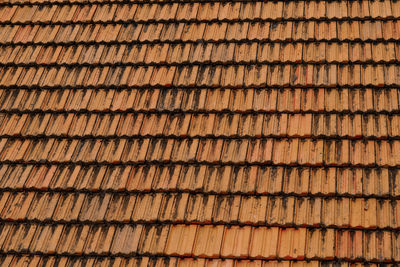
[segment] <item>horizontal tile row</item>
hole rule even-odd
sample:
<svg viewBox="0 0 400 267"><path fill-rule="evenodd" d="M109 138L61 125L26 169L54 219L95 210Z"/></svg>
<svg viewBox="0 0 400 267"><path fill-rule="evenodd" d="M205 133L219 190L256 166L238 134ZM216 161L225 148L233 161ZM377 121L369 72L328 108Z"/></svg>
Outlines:
<svg viewBox="0 0 400 267"><path fill-rule="evenodd" d="M60 22L64 23L73 22L90 22L133 21L137 22L156 21L205 21L216 20L220 21L227 20L261 20L300 19L323 19L370 18L387 18L400 17L400 4L396 1L383 1L373 0L356 2L352 1L317 1L312 1L243 2L180 3L162 4L155 3L149 4L108 4L74 5L23 6L11 6L4 8L2 14L0 11L0 23L8 22L12 23L51 22Z"/></svg>
<svg viewBox="0 0 400 267"><path fill-rule="evenodd" d="M346 42L340 43L335 42L331 43L262 43L254 42L252 43L202 43L194 44L190 43L182 44L149 44L131 45L127 44L115 45L102 45L45 46L41 45L33 46L0 46L0 63L5 64L36 65L34 64L47 65L94 64L155 64L220 63L230 64L235 63L298 63L302 62L311 63L356 63L369 62L379 63L398 62L400 58L400 44L391 42L385 43L350 43Z"/></svg>
<svg viewBox="0 0 400 267"><path fill-rule="evenodd" d="M0 113L0 136L75 137L102 137L106 138L125 137L154 137L158 136L171 137L250 137L254 138L269 137L301 137L354 138L366 138L375 139L400 138L400 115L372 115L304 114L222 114L192 114L188 113L172 114L165 113L159 114L130 113L126 114L76 114L72 113L62 114L43 113L39 114L12 114Z"/></svg>
<svg viewBox="0 0 400 267"><path fill-rule="evenodd" d="M43 0L36 0L30 1L22 0L7 0L1 3L1 7L4 7L12 5L22 6L25 5L39 5L43 6L50 5L63 5L80 4L91 3L95 4L96 3L123 3L126 1L120 0L108 0L100 2L97 0L70 0L72 1L60 0L51 1ZM134 1L139 3L142 2L150 3L153 2L157 2L154 0L136 0ZM171 3L175 1L176 0L167 0L168 2L166 3ZM199 2L203 1L207 1L205 0L199 0ZM167 2L164 0L160 2ZM182 0L184 3L185 1Z"/></svg>
<svg viewBox="0 0 400 267"><path fill-rule="evenodd" d="M174 267L181 266L188 266L207 267L214 266L219 267L228 266L245 267L249 266L264 267L362 267L364 263L356 263L333 261L327 261L321 262L315 261L284 260L286 261L266 260L224 259L186 258L170 257L132 257L128 258L122 257L99 257L86 255L81 257L77 256L50 256L36 255L32 256L26 255L9 255L5 256L0 256L0 266L5 267L16 267L25 264L41 267L52 266L80 267L91 266L110 266L114 267L131 266L151 267L154 266L170 266ZM378 267L377 263L367 263L371 267ZM386 263L385 266L390 267L395 265Z"/></svg>
<svg viewBox="0 0 400 267"><path fill-rule="evenodd" d="M246 139L217 139L200 138L186 139L160 138L102 139L61 139L57 138L35 139L0 138L0 161L9 162L45 162L60 163L64 162L103 163L113 164L117 163L168 162L197 162L215 164L219 163L240 164L246 163L255 164L297 165L314 166L372 166L391 167L400 166L400 141L378 141L370 140L366 141L310 139L280 139L268 138L252 140Z"/></svg>
<svg viewBox="0 0 400 267"><path fill-rule="evenodd" d="M41 112L52 111L57 112L70 111L109 112L125 112L138 111L151 112L155 111L164 112L172 111L187 112L221 112L228 111L240 113L262 112L314 112L319 113L334 112L341 112L400 113L400 91L396 89L328 89L323 88L315 89L285 89L204 89L152 89L140 90L131 88L122 90L104 89L95 90L89 89L79 89L75 90L65 89L43 90L26 90L18 88L18 90L0 89L0 110L4 111Z"/></svg>
<svg viewBox="0 0 400 267"><path fill-rule="evenodd" d="M95 194L77 193L37 193L33 192L19 193L2 192L0 196L0 219L8 221L28 220L58 222L112 222L133 223L144 222L148 223L161 222L211 224L209 223L252 225L318 227L323 226L339 228L370 229L380 228L395 229L400 229L400 200L384 200L356 198L342 198L296 197L241 196L211 195L180 193L172 193L132 194L128 195L104 193Z"/></svg>
<svg viewBox="0 0 400 267"><path fill-rule="evenodd" d="M186 256L220 258L284 259L361 260L380 262L400 262L400 248L396 245L400 240L400 234L384 231L374 232L315 229L310 230L302 228L298 229L290 228L285 229L261 227L218 226L180 225L145 225L105 226L71 225L2 224L0 237L1 251L32 252L49 254L62 253L74 255L85 254L110 255L133 255L138 254L176 256Z"/></svg>
<svg viewBox="0 0 400 267"><path fill-rule="evenodd" d="M0 168L0 189L5 190L69 191L90 192L95 192L99 191L137 193L150 192L164 192L168 193L181 192L220 194L271 195L320 196L330 196L369 197L400 199L400 170L383 168L379 169L341 168L278 167L260 166L217 166L195 165L154 165L150 164L135 166L83 166L74 164L68 165L16 165L2 164Z"/></svg>
<svg viewBox="0 0 400 267"><path fill-rule="evenodd" d="M153 66L127 67L37 67L0 67L0 86L9 87L19 86L24 87L62 87L75 88L81 86L99 88L104 86L121 87L140 87L155 86L160 87L183 86L192 87L196 86L237 88L242 87L286 86L313 87L358 86L375 86L379 87L400 85L400 66L395 64L385 65L362 65L358 64L346 65L329 64L325 65L300 64L296 65L283 64L278 66L265 64L266 65L234 65L226 66L222 65L188 66L165 66L157 67Z"/></svg>
<svg viewBox="0 0 400 267"><path fill-rule="evenodd" d="M291 41L296 40L319 41L339 41L355 40L359 41L376 40L398 40L400 36L400 20L376 21L329 21L323 22L309 21L257 22L253 23L247 22L239 23L235 22L213 23L164 23L144 24L136 23L90 24L44 25L6 25L0 26L0 44L17 44L36 43L40 44L51 43L57 44L64 43L88 42L92 43L115 42L130 42L134 41L147 42L171 41L175 42L198 41L229 41L250 40Z"/></svg>

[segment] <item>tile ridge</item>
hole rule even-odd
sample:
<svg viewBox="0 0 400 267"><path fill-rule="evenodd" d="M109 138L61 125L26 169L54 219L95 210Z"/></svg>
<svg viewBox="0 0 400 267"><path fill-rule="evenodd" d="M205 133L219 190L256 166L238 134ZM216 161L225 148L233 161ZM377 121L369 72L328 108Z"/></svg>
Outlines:
<svg viewBox="0 0 400 267"><path fill-rule="evenodd" d="M76 25L125 25L128 23L134 23L138 25L165 24L178 24L182 23L191 24L197 24L234 23L239 24L248 22L255 23L264 23L283 24L291 22L339 22L337 23L346 22L351 22L355 21L360 22L373 22L377 21L382 22L388 22L390 21L395 22L400 20L400 17L395 17L392 16L388 17L378 17L374 18L368 17L354 17L332 18L281 18L275 19L271 18L235 19L211 19L207 20L203 19L166 19L142 21L134 19L101 21L100 20L94 21L43 21L34 21L22 22L18 21L14 22L10 21L0 21L0 26L54 26L61 25L59 26Z"/></svg>
<svg viewBox="0 0 400 267"><path fill-rule="evenodd" d="M219 0L161 0L163 1L155 0L103 0L105 1L97 0L75 0L71 1L63 0L50 1L46 0L24 1L18 0L12 1L8 0L0 3L0 6L38 6L44 5L42 6L51 5L71 5L76 4L76 5L99 4L105 4L103 5L110 4L156 4L165 5L173 3L224 3L227 1ZM260 0L232 0L229 2L241 2L245 3L254 2L264 2ZM278 2L299 2L299 0L275 0Z"/></svg>
<svg viewBox="0 0 400 267"><path fill-rule="evenodd" d="M64 161L42 160L30 160L26 161L22 160L1 160L0 164L15 165L30 165L39 166L43 165L66 166L76 165L79 166L136 166L149 165L168 166L172 164L177 165L190 166L188 165L205 166L221 166L244 167L258 166L263 167L287 167L310 168L318 169L327 168L349 169L350 168L371 170L372 169L380 169L399 170L400 165L390 165L368 164L370 165L360 164L355 165L350 163L340 164L328 164L324 163L308 164L301 164L297 163L293 164L287 163L257 162L246 162L242 163L226 162L196 161L164 161L156 160L134 161L119 162L93 161L84 161L80 160L74 161Z"/></svg>
<svg viewBox="0 0 400 267"><path fill-rule="evenodd" d="M350 40L348 39L339 40L338 38L330 40L326 39L306 39L308 40L301 39L281 40L277 39L273 40L268 39L251 39L210 40L162 40L142 41L138 40L126 41L84 41L52 42L14 42L0 43L0 47L14 47L18 46L25 47L36 46L49 47L60 46L65 47L85 45L92 46L102 45L106 46L127 45L148 45L169 44L173 45L196 44L247 44L251 43L262 44L310 44L321 43L352 44L386 44L391 43L396 44L400 44L400 39L391 38L384 40L370 39L362 40L359 38Z"/></svg>
<svg viewBox="0 0 400 267"><path fill-rule="evenodd" d="M204 109L200 110L190 109L182 109L178 108L173 110L167 109L161 109L157 110L149 109L139 109L111 110L107 109L103 110L77 109L62 110L58 109L35 109L31 110L27 109L24 110L0 108L0 114L9 115L23 115L23 114L36 116L37 115L44 115L48 114L55 115L66 115L70 114L79 115L136 115L140 114L147 115L183 115L187 114L196 115L206 115L210 114L221 115L267 115L309 115L307 114L316 115L341 115L345 116L358 115L364 116L371 115L384 115L389 117L393 116L400 115L400 108L397 110L369 110L365 111L357 110L358 111L344 110L340 111L334 110L305 110L291 111L269 110L255 110L253 109L236 111L234 110L208 110Z"/></svg>
<svg viewBox="0 0 400 267"><path fill-rule="evenodd" d="M57 225L68 226L97 226L101 227L114 226L135 226L139 225L148 226L174 226L178 225L187 226L191 225L200 226L221 226L230 227L237 226L241 227L262 228L296 229L317 230L315 229L324 230L331 230L345 232L357 231L367 233L379 231L398 234L400 227L379 227L369 228L346 226L341 227L334 225L330 226L318 225L305 225L270 223L250 224L252 223L229 222L225 221L213 222L168 221L155 221L151 220L147 221L141 220L133 221L117 221L113 220L109 221L90 221L86 220L82 221L63 221L28 219L20 219L16 220L4 219L0 219L0 222L3 227L6 225L15 225L20 224L44 226L53 226Z"/></svg>
<svg viewBox="0 0 400 267"><path fill-rule="evenodd" d="M258 67L267 65L268 66L280 66L284 65L293 66L326 66L330 65L343 66L352 66L356 65L367 66L382 66L399 65L400 59L387 61L383 60L377 61L372 60L362 61L358 60L354 61L348 60L342 62L338 61L331 61L329 62L325 60L317 61L292 61L289 59L286 61L267 61L269 60L261 61L256 60L245 62L247 61L233 62L232 61L226 62L221 62L197 61L180 63L172 62L149 63L141 62L136 63L132 62L106 63L32 63L0 63L0 68L6 68L10 67L15 68L21 67L22 68L38 68L42 67L47 68L60 68L62 67L71 69L74 68L81 68L86 67L93 68L116 67L180 67L182 68L191 66L206 67L212 67L247 66L254 66Z"/></svg>
<svg viewBox="0 0 400 267"><path fill-rule="evenodd" d="M10 140L26 140L39 141L53 139L60 141L65 140L80 140L84 141L89 140L93 141L98 140L127 140L129 141L143 139L147 139L151 141L158 140L171 140L182 141L186 140L190 141L197 140L212 140L235 141L244 141L242 140L250 141L259 140L263 141L267 140L288 141L299 140L322 141L335 141L339 142L344 141L357 142L376 141L374 142L385 141L396 141L400 140L400 136L394 137L388 136L384 137L364 136L358 136L354 137L344 136L308 135L304 136L292 135L285 135L273 134L261 136L239 135L208 135L204 136L200 135L189 136L185 135L165 135L161 134L157 135L146 134L128 135L85 135L75 135L71 136L63 135L48 135L44 134L32 135L15 135L1 134L0 138Z"/></svg>
<svg viewBox="0 0 400 267"><path fill-rule="evenodd" d="M359 199L368 200L393 201L400 200L400 195L370 195L362 194L340 193L335 194L327 193L328 194L320 193L289 193L281 192L275 193L243 192L222 192L191 190L156 190L158 189L150 190L130 190L108 189L97 190L85 189L38 188L23 188L15 189L7 187L8 188L0 187L0 193L8 193L12 194L25 193L40 193L61 194L66 195L71 194L82 194L92 196L103 196L106 194L121 196L144 195L152 195L156 194L173 195L186 194L192 196L196 196L200 195L204 196L227 197L235 196L246 197L252 197L256 198L259 197L282 198L282 199L290 197L298 199L317 199L330 200L345 199L354 200ZM365 228L369 230L374 228ZM185 223L191 223L190 221ZM9 221L4 219L4 221Z"/></svg>
<svg viewBox="0 0 400 267"><path fill-rule="evenodd" d="M256 261L279 262L304 262L308 263L311 261L317 261L323 264L329 262L334 262L336 267L338 263L371 264L399 264L400 260L368 260L364 258L355 258L355 259L336 257L316 257L308 258L304 257L300 259L284 257L249 257L223 256L219 257L197 256L184 256L173 254L174 255L166 254L134 253L118 253L114 254L110 253L82 253L78 255L73 253L69 253L65 252L59 253L31 252L24 251L20 252L10 251L5 252L0 252L0 256L4 255L27 256L25 255L33 256L37 256L52 257L50 256L62 257L85 258L94 257L102 259L112 257L130 258L135 257L148 257L153 258L158 257L184 259L197 259L215 260L219 259L223 260L248 261Z"/></svg>

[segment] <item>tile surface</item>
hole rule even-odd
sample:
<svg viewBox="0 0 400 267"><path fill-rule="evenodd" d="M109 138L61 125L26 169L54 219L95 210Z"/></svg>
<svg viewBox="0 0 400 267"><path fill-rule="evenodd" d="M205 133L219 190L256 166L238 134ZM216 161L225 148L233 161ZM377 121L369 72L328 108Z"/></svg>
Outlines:
<svg viewBox="0 0 400 267"><path fill-rule="evenodd" d="M398 266L400 261L400 0L273 1L165 0L104 0L7 0L0 3L0 266L246 266L319 267Z"/></svg>

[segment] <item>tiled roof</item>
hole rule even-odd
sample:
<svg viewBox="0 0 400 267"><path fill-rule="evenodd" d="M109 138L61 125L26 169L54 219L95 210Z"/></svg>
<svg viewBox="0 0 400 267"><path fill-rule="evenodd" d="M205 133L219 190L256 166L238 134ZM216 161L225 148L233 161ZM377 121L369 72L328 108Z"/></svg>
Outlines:
<svg viewBox="0 0 400 267"><path fill-rule="evenodd" d="M400 0L318 1L282 0L276 1L156 0L5 0L0 3L0 266L257 266L302 267L332 266L349 267L397 265L400 261Z"/></svg>

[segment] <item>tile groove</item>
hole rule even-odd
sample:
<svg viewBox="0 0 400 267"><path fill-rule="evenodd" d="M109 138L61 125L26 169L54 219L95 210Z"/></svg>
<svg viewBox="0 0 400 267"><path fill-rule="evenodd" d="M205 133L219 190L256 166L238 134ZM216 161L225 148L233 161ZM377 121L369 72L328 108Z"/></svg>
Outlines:
<svg viewBox="0 0 400 267"><path fill-rule="evenodd" d="M120 196L145 195L158 194L187 194L191 196L201 195L205 196L228 197L234 196L251 197L273 197L277 198L282 197L293 197L297 199L311 199L319 198L324 200L329 199L333 199L337 200L342 199L363 199L367 200L372 199L393 201L400 200L400 195L380 195L354 194L348 193L344 194L340 193L335 194L313 193L287 193L283 192L273 193L265 192L267 193L253 192L218 192L194 190L161 190L153 189L144 191L139 189L135 190L125 190L107 189L93 190L89 189L47 188L20 188L0 187L0 193L9 193L13 194L18 193L46 193L55 194L57 193L66 195L67 194L84 194L90 196L109 194ZM0 219L0 220L9 221L6 219ZM193 223L189 221L186 223Z"/></svg>
<svg viewBox="0 0 400 267"><path fill-rule="evenodd" d="M183 114L202 115L212 114L219 115L280 115L297 115L295 114L306 115L308 114L315 115L386 115L390 118L397 115L400 115L400 108L397 110L372 110L362 111L358 110L354 111L348 110L337 111L333 110L328 111L322 110L305 110L291 111L269 110L271 111L263 110L255 110L251 109L242 111L228 110L225 109L221 110L193 110L175 109L171 110L165 109L154 110L150 109L136 109L114 110L101 110L79 109L60 110L50 109L35 109L31 110L27 109L10 109L0 108L0 115L22 115L26 114L31 115L44 115L48 114L57 115L66 115L70 114L83 115L136 115L140 114L147 115L185 115Z"/></svg>
<svg viewBox="0 0 400 267"><path fill-rule="evenodd" d="M382 228L371 228L353 227L347 226L343 227L333 226L327 226L319 225L321 226L309 225L294 225L270 224L266 223L260 224L251 224L236 222L209 222L205 223L197 222L189 222L153 221L131 221L127 222L117 221L63 221L41 220L32 220L28 219L18 220L8 220L0 219L0 223L2 226L9 225L18 225L20 224L46 226L62 225L71 226L82 226L86 225L91 226L123 226L128 225L132 226L139 225L157 225L155 226L189 225L208 226L206 225L217 226L222 225L227 227L236 226L249 226L253 228L272 227L278 227L281 229L309 229L314 230L319 229L323 230L328 229L339 231L360 231L366 233L380 231L398 234L400 228L392 228L388 227Z"/></svg>
<svg viewBox="0 0 400 267"><path fill-rule="evenodd" d="M183 259L190 259L223 260L221 261L227 260L244 261L247 263L248 260L253 261L272 262L276 263L285 262L296 262L296 263L300 262L310 263L308 262L318 260L321 264L321 266L327 266L323 264L333 263L335 267L336 266L340 266L339 263L351 263L358 264L356 263L373 264L400 264L400 259L399 261L391 260L367 260L363 258L353 259L333 257L334 258L326 257L328 258L320 257L306 258L296 259L281 257L270 258L254 257L243 257L239 258L235 257L219 257L219 258L203 256L185 256L162 254L137 253L127 254L112 254L84 253L80 254L64 253L53 253L33 252L21 251L23 252L7 251L0 251L0 256L12 255L19 256L21 255L55 257L70 257L76 259L93 257L102 259L114 257L126 258L126 259L134 257L134 258L147 257L152 259L159 258L163 258L168 259L172 258Z"/></svg>
<svg viewBox="0 0 400 267"><path fill-rule="evenodd" d="M106 0L102 1L98 0L74 0L74 2L67 1L63 0L49 1L45 0L41 2L37 1L21 1L17 0L15 1L5 1L0 3L0 6L39 6L44 5L42 6L53 5L70 5L72 4L77 5L100 4L98 5L104 4L102 5L111 4L155 4L166 5L174 3L223 3L226 1L218 0L165 0L161 1L153 0ZM249 3L250 2L264 2L259 0L231 0L231 2ZM298 0L276 0L276 2L301 2Z"/></svg>
<svg viewBox="0 0 400 267"><path fill-rule="evenodd" d="M293 164L285 164L266 162L265 163L259 162L246 162L242 163L224 162L194 161L160 161L156 160L140 161L113 162L99 161L63 161L41 160L31 160L27 161L21 160L1 160L0 165L5 164L13 166L18 165L48 166L52 165L57 166L72 166L70 165L79 166L136 166L149 165L166 166L177 165L188 166L192 165L201 166L214 166L212 167L220 166L243 167L259 166L260 167L285 167L308 168L316 169L327 168L335 168L340 169L355 168L368 170L375 169L380 169L399 170L400 165L393 165L395 166L374 164L367 165L357 164L358 165L350 164L324 164L326 163L318 164L301 164L297 163Z"/></svg>
<svg viewBox="0 0 400 267"><path fill-rule="evenodd" d="M283 24L289 22L325 22L329 19L329 22L349 22L356 21L360 22L371 21L377 21L386 22L390 21L395 22L400 20L400 17L392 17L379 17L375 18L367 17L355 17L333 18L325 18L327 17L319 18L284 18L284 17L277 19L268 18L236 19L213 19L207 20L189 19L171 19L165 20L161 19L144 21L139 21L134 19L111 21L79 21L75 22L49 21L40 21L18 22L14 22L8 21L4 22L0 22L0 26L6 26L10 25L15 26L45 26L49 25L54 26L58 25L62 26L71 25L127 25L133 23L137 25L148 25L156 23L159 24L170 24L189 23L193 24L208 23L230 23L257 22L261 23L266 22Z"/></svg>
<svg viewBox="0 0 400 267"><path fill-rule="evenodd" d="M342 62L338 61L321 61L317 62L313 61L271 61L247 61L234 62L230 61L226 62L210 62L206 61L202 62L197 61L181 63L171 62L156 62L152 63L138 62L137 63L131 62L101 63L0 63L0 67L6 68L9 67L18 67L27 68L31 67L35 68L42 67L52 67L57 68L64 67L68 68L97 67L163 67L163 66L170 67L187 67L196 66L200 67L219 66L265 66L263 65L272 66L282 66L286 65L293 66L323 66L333 65L340 66L351 66L358 65L382 66L399 65L400 60L383 61L375 61L371 60L363 61L358 60L356 61L346 61Z"/></svg>

